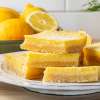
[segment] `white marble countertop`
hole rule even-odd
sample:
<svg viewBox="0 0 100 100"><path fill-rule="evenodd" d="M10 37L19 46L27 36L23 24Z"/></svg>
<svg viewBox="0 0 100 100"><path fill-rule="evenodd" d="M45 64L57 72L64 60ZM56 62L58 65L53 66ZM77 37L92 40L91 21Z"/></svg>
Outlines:
<svg viewBox="0 0 100 100"><path fill-rule="evenodd" d="M100 100L100 93L93 94L87 95L73 96L60 96L48 95L32 92L30 92L26 90L23 88L18 87L2 83L0 83L0 100L59 100L63 99L64 100Z"/></svg>

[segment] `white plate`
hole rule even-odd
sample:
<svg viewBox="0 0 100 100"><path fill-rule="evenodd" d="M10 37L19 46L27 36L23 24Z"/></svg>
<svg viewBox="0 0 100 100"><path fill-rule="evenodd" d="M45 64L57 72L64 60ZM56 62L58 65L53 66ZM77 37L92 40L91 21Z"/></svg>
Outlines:
<svg viewBox="0 0 100 100"><path fill-rule="evenodd" d="M98 92L100 92L100 82L92 83L55 83L57 84L53 83L49 83L43 84L42 81L28 80L18 77L18 76L7 73L2 69L3 55L0 55L0 63L1 67L0 72L0 81L6 83L22 87L27 88L29 90L42 93L48 94L63 95L75 95L88 94Z"/></svg>

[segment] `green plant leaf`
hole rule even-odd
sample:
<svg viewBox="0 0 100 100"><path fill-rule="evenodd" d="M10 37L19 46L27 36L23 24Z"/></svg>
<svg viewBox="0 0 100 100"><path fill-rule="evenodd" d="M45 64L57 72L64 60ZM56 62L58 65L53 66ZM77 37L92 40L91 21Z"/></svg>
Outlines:
<svg viewBox="0 0 100 100"><path fill-rule="evenodd" d="M84 10L86 11L100 11L100 2L99 4L98 0L88 0L88 3L84 5L88 7Z"/></svg>

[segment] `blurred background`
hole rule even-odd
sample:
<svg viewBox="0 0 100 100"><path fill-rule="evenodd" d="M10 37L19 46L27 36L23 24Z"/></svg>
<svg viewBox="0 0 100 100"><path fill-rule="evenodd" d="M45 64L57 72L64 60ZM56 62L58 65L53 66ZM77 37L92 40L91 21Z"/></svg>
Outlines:
<svg viewBox="0 0 100 100"><path fill-rule="evenodd" d="M98 5L98 9L96 9L88 10L88 8L92 6L96 6L96 4L99 5L100 0L97 1L97 0L0 0L0 6L5 6L9 7L14 8L19 11L23 11L22 10L25 4L29 2L35 5L38 5L45 8L46 9L53 15L56 17L60 24L60 26L67 30L68 29L73 30L77 30L81 29L85 30L95 38L99 39L98 35L100 34L100 14L99 10L100 10ZM92 5L88 2L91 2L92 1Z"/></svg>

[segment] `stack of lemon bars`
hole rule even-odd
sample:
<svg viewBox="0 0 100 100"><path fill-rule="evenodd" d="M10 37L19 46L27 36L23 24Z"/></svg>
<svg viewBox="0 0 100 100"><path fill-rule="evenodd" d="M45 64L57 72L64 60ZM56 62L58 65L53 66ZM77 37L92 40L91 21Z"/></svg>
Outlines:
<svg viewBox="0 0 100 100"><path fill-rule="evenodd" d="M92 44L92 40L91 38L86 32L82 31L75 32L59 31L45 31L38 34L32 35L26 35L25 38L24 42L21 45L21 49L25 50L27 51L22 51L18 53L19 52L5 54L5 58L4 63L6 65L5 70L9 72L12 72L19 76L23 77L30 80L42 80L43 83L50 82L58 83L77 82L94 82L99 81L99 72L100 66L99 68L100 62L100 43L96 43Z"/></svg>

